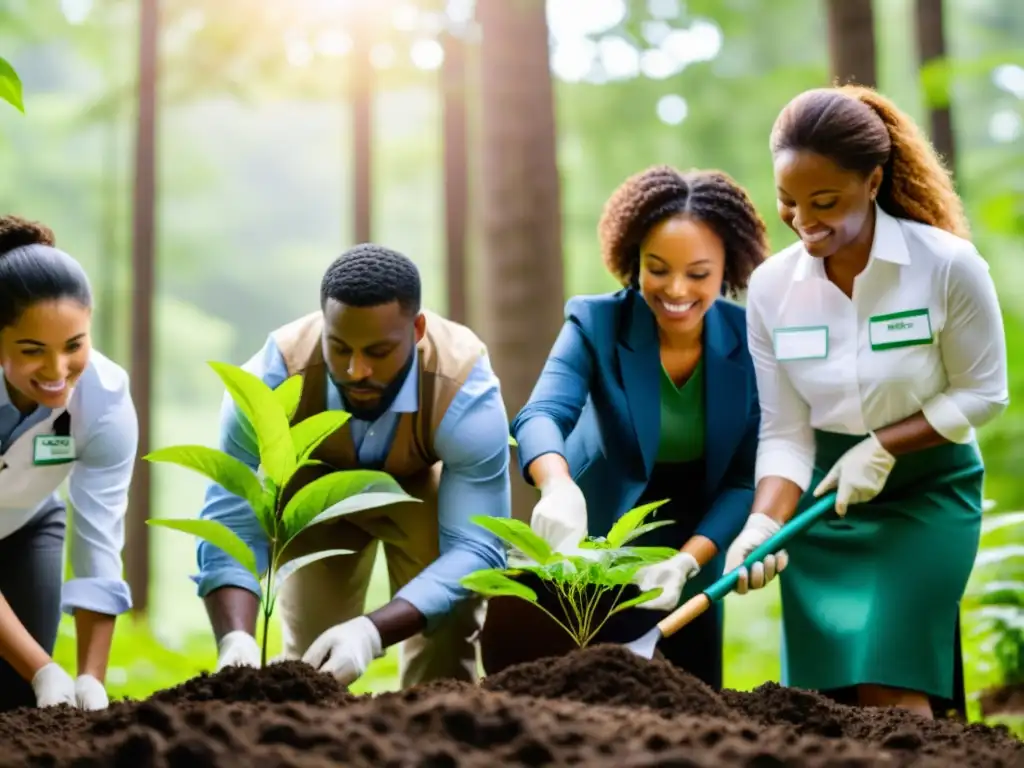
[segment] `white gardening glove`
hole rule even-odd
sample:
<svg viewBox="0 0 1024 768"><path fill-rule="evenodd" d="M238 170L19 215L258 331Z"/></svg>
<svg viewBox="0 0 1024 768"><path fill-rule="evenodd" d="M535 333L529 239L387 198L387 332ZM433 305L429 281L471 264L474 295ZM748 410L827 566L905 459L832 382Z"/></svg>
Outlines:
<svg viewBox="0 0 1024 768"><path fill-rule="evenodd" d="M379 632L371 620L364 615L329 628L317 638L302 657L302 661L324 672L332 674L342 685L349 685L365 673L371 662L383 655L382 642Z"/></svg>
<svg viewBox="0 0 1024 768"><path fill-rule="evenodd" d="M99 710L106 709L109 705L109 700L103 684L98 679L91 675L79 675L75 682L75 693L77 706L81 709L88 710Z"/></svg>
<svg viewBox="0 0 1024 768"><path fill-rule="evenodd" d="M215 672L219 672L228 666L261 667L261 651L254 637L245 631L235 630L224 635L218 644L218 658Z"/></svg>
<svg viewBox="0 0 1024 768"><path fill-rule="evenodd" d="M581 490L570 477L560 476L550 480L541 487L541 498L534 507L531 518L531 528L555 550L560 551L577 546L587 534L588 524L586 502Z"/></svg>
<svg viewBox="0 0 1024 768"><path fill-rule="evenodd" d="M815 489L814 496L819 497L833 488L837 488L835 507L836 513L841 517L845 516L848 506L869 501L881 492L895 463L896 459L880 443L873 432L869 436L845 452Z"/></svg>
<svg viewBox="0 0 1024 768"><path fill-rule="evenodd" d="M781 529L780 523L761 513L754 513L749 516L744 527L727 550L724 568L724 573L730 573L733 569L742 566L747 556ZM783 549L773 555L769 555L753 565L748 575L747 568L741 568L735 589L738 594L745 594L749 588L758 589L765 587L774 577L783 571L788 563L788 553Z"/></svg>
<svg viewBox="0 0 1024 768"><path fill-rule="evenodd" d="M683 551L667 560L639 570L635 581L642 592L661 587L664 591L657 597L636 607L653 610L672 610L677 606L683 589L688 581L699 573L700 567L694 557Z"/></svg>
<svg viewBox="0 0 1024 768"><path fill-rule="evenodd" d="M36 698L37 707L48 707L67 704L73 707L76 706L76 687L75 682L67 672L56 663L52 661L39 669L34 675L31 682Z"/></svg>

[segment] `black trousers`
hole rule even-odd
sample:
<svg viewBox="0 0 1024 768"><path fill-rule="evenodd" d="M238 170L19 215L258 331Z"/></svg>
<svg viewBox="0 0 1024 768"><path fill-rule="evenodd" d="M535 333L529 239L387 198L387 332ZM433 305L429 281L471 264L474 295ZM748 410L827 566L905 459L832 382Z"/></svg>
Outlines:
<svg viewBox="0 0 1024 768"><path fill-rule="evenodd" d="M54 499L41 508L34 518L22 528L0 541L0 591L29 633L49 655L53 653L61 616L60 607L63 573L64 546L66 527L66 508L62 501ZM24 706L35 707L36 699L30 682L25 680L5 661L0 658L0 713Z"/></svg>
<svg viewBox="0 0 1024 768"><path fill-rule="evenodd" d="M535 606L518 598L501 597L489 599L485 624L481 637L482 662L487 674L493 674L509 666L547 656L563 655L575 647L568 634ZM708 505L703 497L704 462L656 465L646 489L635 506L667 498L669 502L661 506L648 521L672 520L675 524L655 529L629 545L681 547L695 530ZM661 641L658 649L667 661L697 677L716 690L721 690L723 626L721 606L715 605L676 634ZM610 617L590 644L631 642L643 635L670 612L634 607ZM557 617L564 615L556 595L538 577L525 573L516 579L537 592L539 603ZM606 592L595 613L605 616L613 598ZM630 584L619 598L623 602L638 594L639 588Z"/></svg>

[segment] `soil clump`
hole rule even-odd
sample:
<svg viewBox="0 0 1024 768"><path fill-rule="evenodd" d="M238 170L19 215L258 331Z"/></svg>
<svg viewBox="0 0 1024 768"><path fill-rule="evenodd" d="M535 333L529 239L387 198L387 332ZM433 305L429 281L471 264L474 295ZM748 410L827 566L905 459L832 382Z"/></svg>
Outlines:
<svg viewBox="0 0 1024 768"><path fill-rule="evenodd" d="M351 696L331 679L298 662L286 662L263 670L231 669L199 677L140 702L114 702L107 711L90 713L64 707L50 710L24 709L0 715L0 766L65 766L77 768L301 768L334 765L381 768L489 768L494 765L535 766L746 768L844 766L1015 768L1024 765L1024 744L1003 728L925 720L901 711L853 709L814 694L767 684L751 692L715 691L663 661L644 661L617 646L598 646L563 657L546 659L506 670L476 685L444 680L405 691L369 696Z"/></svg>

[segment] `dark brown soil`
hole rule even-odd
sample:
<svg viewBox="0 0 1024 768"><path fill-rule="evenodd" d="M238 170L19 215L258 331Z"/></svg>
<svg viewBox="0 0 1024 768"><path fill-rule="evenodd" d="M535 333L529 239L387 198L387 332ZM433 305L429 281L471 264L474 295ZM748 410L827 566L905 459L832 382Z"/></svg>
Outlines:
<svg viewBox="0 0 1024 768"><path fill-rule="evenodd" d="M490 677L479 687L446 680L403 692L361 698L347 694L330 679L295 661L261 670L232 669L195 679L142 702L115 702L103 713L26 709L0 715L0 765L90 768L240 768L339 765L380 768L488 768L494 765L642 768L668 766L707 768L754 767L880 766L1014 768L1024 765L1024 745L1001 728L926 721L906 713L845 708L815 695L768 684L753 692L716 692L661 661L646 662L615 646L599 646L569 656L539 661Z"/></svg>

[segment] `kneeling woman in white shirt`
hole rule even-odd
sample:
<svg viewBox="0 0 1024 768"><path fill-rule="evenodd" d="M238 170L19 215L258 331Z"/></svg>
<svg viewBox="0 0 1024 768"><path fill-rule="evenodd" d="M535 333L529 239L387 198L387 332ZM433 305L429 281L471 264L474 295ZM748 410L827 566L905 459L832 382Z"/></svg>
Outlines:
<svg viewBox="0 0 1024 768"><path fill-rule="evenodd" d="M104 682L116 616L131 608L131 593L122 578L122 551L127 496L136 457L138 425L125 370L90 348L92 297L87 275L73 258L55 247L50 229L9 215L0 220L0 528L0 712L21 706L66 704L98 710L108 705ZM62 611L74 616L78 641L78 678L74 679L51 659ZM63 583L66 506L56 492L66 478L72 508L71 561L74 577Z"/></svg>
<svg viewBox="0 0 1024 768"><path fill-rule="evenodd" d="M818 495L837 488L835 512L792 541L785 556L770 557L741 578L740 587L761 586L780 570L784 636L783 681L791 686L820 690L863 705L904 707L924 715L965 708L959 635L959 604L975 559L980 533L984 468L974 431L1000 414L1008 404L1005 341L999 303L986 263L972 244L961 205L947 175L917 127L889 101L869 89L847 87L802 93L782 110L771 135L779 212L801 240L768 260L751 277L747 310L749 345L755 365L762 416L752 515L727 556L726 569L739 565L743 557Z"/></svg>

